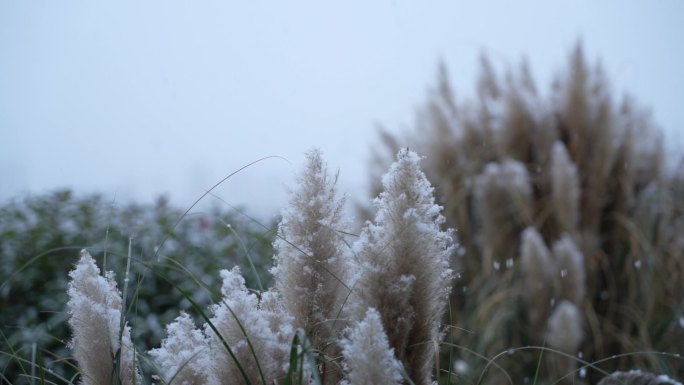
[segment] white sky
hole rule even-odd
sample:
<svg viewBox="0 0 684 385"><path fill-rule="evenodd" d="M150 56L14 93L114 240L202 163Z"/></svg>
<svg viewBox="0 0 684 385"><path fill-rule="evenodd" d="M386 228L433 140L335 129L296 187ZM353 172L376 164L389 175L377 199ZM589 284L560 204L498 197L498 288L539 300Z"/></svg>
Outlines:
<svg viewBox="0 0 684 385"><path fill-rule="evenodd" d="M367 165L372 145L377 143L376 123L401 131L413 125L415 108L425 100L427 89L434 84L438 59L444 60L459 98L472 96L480 53L486 51L497 66L516 65L525 56L542 90L552 76L563 68L571 48L580 37L589 60L601 59L616 90L630 91L642 105L651 107L655 121L665 129L669 147L681 150L684 89L684 0L623 1L352 1L115 1L2 1L0 5L0 199L69 186L82 193L98 191L121 200L152 201L156 195L167 192L175 203L186 207L207 188L237 168L263 156L278 155L289 160L271 159L249 168L223 185L218 194L231 204L243 204L262 215L277 210L286 202L285 188L303 161L303 153L314 145L322 149L332 169L340 168L340 188L356 199L366 196Z"/></svg>

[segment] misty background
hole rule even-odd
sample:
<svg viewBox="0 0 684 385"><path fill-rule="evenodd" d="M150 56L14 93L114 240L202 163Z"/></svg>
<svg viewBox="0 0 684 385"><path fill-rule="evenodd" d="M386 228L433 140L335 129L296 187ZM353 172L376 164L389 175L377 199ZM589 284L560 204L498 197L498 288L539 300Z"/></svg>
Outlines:
<svg viewBox="0 0 684 385"><path fill-rule="evenodd" d="M554 75L562 71L572 47L581 40L589 63L600 58L617 96L626 91L635 96L639 104L651 108L655 122L664 129L666 149L679 155L683 143L680 111L684 97L684 54L681 40L684 35L684 3L680 1L514 1L466 2L460 1L413 1L335 2L123 1L114 3L29 1L0 3L0 176L0 200L69 187L80 193L100 192L117 201L148 202L166 193L177 206L186 207L224 176L257 159L275 155L238 173L215 192L229 204L242 205L261 216L275 214L286 202L286 192L309 147L320 147L332 169L340 169L340 189L357 201L367 197L368 164L379 124L394 132L412 129L416 110L435 83L439 61L444 62L459 101L473 95L481 53L486 53L497 68L507 69L527 59L540 90L546 91Z"/></svg>

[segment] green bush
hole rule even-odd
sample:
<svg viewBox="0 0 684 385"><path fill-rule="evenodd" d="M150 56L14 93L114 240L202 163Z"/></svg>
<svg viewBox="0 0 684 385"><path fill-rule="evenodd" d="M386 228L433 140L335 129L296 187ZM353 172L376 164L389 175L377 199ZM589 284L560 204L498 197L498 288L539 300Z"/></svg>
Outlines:
<svg viewBox="0 0 684 385"><path fill-rule="evenodd" d="M158 346L164 334L163 326L177 316L179 311L192 306L172 284L159 277L164 276L189 293L196 302L206 306L218 295L219 278L215 273L220 267L242 265L249 287L258 287L257 277L261 277L262 285L269 285L267 270L271 266L273 223L263 227L244 215L215 206L205 211L196 210L184 216L183 210L170 206L166 198L160 198L152 205L127 204L120 205L99 195L77 197L70 191L58 191L53 193L11 201L0 207L0 317L0 374L18 379L20 374L29 372L33 348L42 355L47 367L68 378L77 371L63 362L50 363L71 356L66 347L69 334L64 306L67 300L67 273L76 263L80 249L87 248L106 269L122 274L126 271L126 261L130 242L132 259L131 272L135 290L129 292L129 303L136 304L126 314L133 327L133 339L142 350Z"/></svg>

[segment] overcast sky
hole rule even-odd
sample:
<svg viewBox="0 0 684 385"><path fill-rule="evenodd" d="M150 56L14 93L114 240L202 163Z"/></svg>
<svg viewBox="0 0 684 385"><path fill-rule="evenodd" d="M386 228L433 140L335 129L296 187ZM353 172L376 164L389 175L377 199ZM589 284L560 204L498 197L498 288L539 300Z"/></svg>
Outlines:
<svg viewBox="0 0 684 385"><path fill-rule="evenodd" d="M526 58L543 89L553 75L564 68L569 51L581 37L588 60L601 59L616 90L633 93L641 105L651 107L655 121L665 130L670 148L682 148L682 112L684 97L684 0L622 1L301 1L14 1L0 2L0 199L69 186L82 193L99 191L120 201L149 202L164 192L178 205L187 206L207 188L241 166L267 155L281 156L250 167L224 184L217 194L232 204L243 204L262 215L274 211L285 203L285 187L303 161L303 153L314 145L322 149L332 169L340 168L340 188L358 200L366 195L367 165L372 145L377 142L376 123L398 131L413 125L415 109L425 100L428 88L435 83L438 60L444 60L459 99L473 95L479 53L486 52L500 69Z"/></svg>

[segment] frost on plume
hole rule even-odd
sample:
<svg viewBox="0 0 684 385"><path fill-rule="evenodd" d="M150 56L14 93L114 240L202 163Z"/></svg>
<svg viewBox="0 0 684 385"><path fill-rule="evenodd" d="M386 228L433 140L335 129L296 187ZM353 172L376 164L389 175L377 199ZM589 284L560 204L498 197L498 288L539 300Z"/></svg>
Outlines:
<svg viewBox="0 0 684 385"><path fill-rule="evenodd" d="M220 303L212 307L213 316L210 320L218 334L208 324L203 328L210 345L211 367L208 383L217 385L240 384L247 383L247 379L252 383L271 383L275 380L284 377L287 371L287 359L293 334L291 319L277 302L273 293L263 293L264 303L260 304L258 297L246 289L244 279L240 273L239 268L235 267L231 270L221 270L223 282L221 292L223 297ZM239 369L240 365L244 373Z"/></svg>
<svg viewBox="0 0 684 385"><path fill-rule="evenodd" d="M210 366L209 346L202 331L196 328L192 319L188 314L184 313L166 327L167 337L163 340L160 348L151 350L150 355L156 360L163 380L172 385L202 385L207 383Z"/></svg>
<svg viewBox="0 0 684 385"><path fill-rule="evenodd" d="M527 219L531 214L532 191L527 170L524 164L515 160L507 159L500 163L493 162L486 165L483 173L478 176L476 180L475 191L477 206L482 222L482 233L479 241L482 248L482 270L486 273L491 273L494 266L502 264L507 260L515 257L515 247L511 247L511 240L515 239L524 228Z"/></svg>
<svg viewBox="0 0 684 385"><path fill-rule="evenodd" d="M586 276L584 259L583 255L576 245L572 238L568 234L564 234L561 238L554 243L552 251L557 270L559 270L560 280L560 287L559 298L567 299L579 307L581 307L585 298L586 288Z"/></svg>
<svg viewBox="0 0 684 385"><path fill-rule="evenodd" d="M433 344L441 339L440 326L450 290L452 273L448 262L452 249L452 232L439 230L445 220L441 213L441 207L435 204L432 187L419 167L420 157L412 151L402 149L397 156L397 160L382 179L384 190L374 202L377 211L374 221L366 224L354 248L360 264L356 285L351 300L357 320L363 318L368 308L376 308L386 329L389 343L413 380L418 384L430 384L435 353Z"/></svg>
<svg viewBox="0 0 684 385"><path fill-rule="evenodd" d="M548 330L547 341L550 347L554 348L566 353L574 354L577 350L583 338L582 325L582 319L579 310L576 305L568 301L561 301L554 310L548 321Z"/></svg>
<svg viewBox="0 0 684 385"><path fill-rule="evenodd" d="M556 142L553 146L551 154L551 163L550 167L552 207L554 207L554 214L558 223L560 230L565 231L573 231L577 225L579 212L580 189L578 173L575 165L570 158L565 146L562 142Z"/></svg>
<svg viewBox="0 0 684 385"><path fill-rule="evenodd" d="M558 354L548 355L547 359L554 370L557 377L563 376L576 370L577 362L573 357L577 352L584 337L583 333L581 313L577 306L569 301L563 300L556 306L548 320L546 340L550 348L567 354L571 356L565 356ZM575 379L571 376L566 378L561 382L564 384L575 384Z"/></svg>
<svg viewBox="0 0 684 385"><path fill-rule="evenodd" d="M391 385L401 383L401 363L395 358L394 351L389 345L379 314L375 309L371 308L366 312L365 318L361 321L350 331L348 339L342 341L344 362L343 366L347 375L344 385Z"/></svg>
<svg viewBox="0 0 684 385"><path fill-rule="evenodd" d="M551 255L541 235L534 227L529 227L522 233L521 252L521 263L525 279L524 281L525 287L523 294L527 310L527 316L532 325L535 329L539 330L547 318L550 311L550 303L553 294L552 287L552 278L555 268Z"/></svg>
<svg viewBox="0 0 684 385"><path fill-rule="evenodd" d="M275 265L271 271L275 279L275 287L282 297L286 309L294 318L294 326L305 330L316 349L331 357L340 356L333 341L337 340L342 324L339 315L349 294L349 289L347 284L349 268L346 255L349 251L341 235L349 230L342 214L344 199L337 196L336 185L337 175L330 175L319 151L313 150L307 153L307 163L304 169L297 177L298 186L290 195L289 205L283 212L283 216L278 229L278 237L274 243L275 255ZM331 373L328 365L325 374L326 383L336 383L339 372Z"/></svg>
<svg viewBox="0 0 684 385"><path fill-rule="evenodd" d="M121 331L122 313L122 299L111 271L102 276L94 260L86 250L82 250L80 259L75 268L69 274L71 280L67 291L69 298L67 305L70 317L68 321L72 331L73 337L70 344L81 373L83 385L101 385L114 384L118 377L122 385L132 385L142 383L136 364L136 353L130 335L130 326L124 325ZM120 372L115 376L115 367L120 367Z"/></svg>

